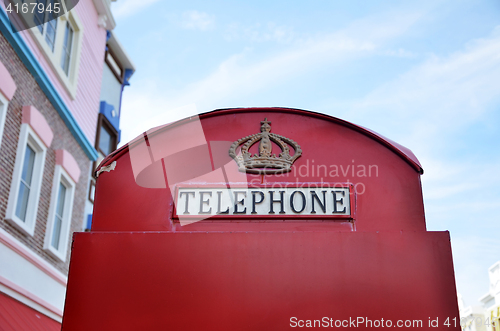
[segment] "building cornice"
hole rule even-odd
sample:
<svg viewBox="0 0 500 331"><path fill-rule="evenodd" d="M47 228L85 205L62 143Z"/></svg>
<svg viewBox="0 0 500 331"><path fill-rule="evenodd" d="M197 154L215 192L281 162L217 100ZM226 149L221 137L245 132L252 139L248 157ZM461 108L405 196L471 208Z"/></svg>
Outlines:
<svg viewBox="0 0 500 331"><path fill-rule="evenodd" d="M93 0L94 5L98 13L99 17L99 19L98 24L102 27L108 30L112 30L116 27L116 23L112 14L111 9L111 1L109 0Z"/></svg>

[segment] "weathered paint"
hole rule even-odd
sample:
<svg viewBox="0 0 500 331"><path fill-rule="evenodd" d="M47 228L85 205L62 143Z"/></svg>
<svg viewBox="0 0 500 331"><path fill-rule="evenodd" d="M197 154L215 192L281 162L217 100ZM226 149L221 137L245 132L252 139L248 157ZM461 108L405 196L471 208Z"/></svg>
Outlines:
<svg viewBox="0 0 500 331"><path fill-rule="evenodd" d="M97 172L96 170L96 177L99 177L100 174L104 172L109 172L115 169L117 163L118 162L114 161L112 163L106 166L101 167Z"/></svg>

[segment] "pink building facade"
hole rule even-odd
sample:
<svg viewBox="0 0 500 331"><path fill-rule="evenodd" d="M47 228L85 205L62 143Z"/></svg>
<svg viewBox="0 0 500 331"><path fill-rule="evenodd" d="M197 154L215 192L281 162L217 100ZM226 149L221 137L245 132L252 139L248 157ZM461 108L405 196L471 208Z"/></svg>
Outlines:
<svg viewBox="0 0 500 331"><path fill-rule="evenodd" d="M98 160L116 148L119 140L119 118L122 92L134 70L133 65L112 31L115 25L109 0L85 0L64 15L33 28L18 32L13 29L3 3L0 10L0 330L32 329L38 325L51 329L59 329L63 313L72 234L85 229L91 219L93 178L91 174Z"/></svg>

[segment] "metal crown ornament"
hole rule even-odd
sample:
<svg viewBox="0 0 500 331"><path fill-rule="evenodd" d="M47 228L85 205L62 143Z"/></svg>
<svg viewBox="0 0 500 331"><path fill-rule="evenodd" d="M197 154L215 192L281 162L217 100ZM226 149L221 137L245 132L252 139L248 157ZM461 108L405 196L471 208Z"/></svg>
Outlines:
<svg viewBox="0 0 500 331"><path fill-rule="evenodd" d="M269 174L289 172L293 163L302 153L300 146L293 140L270 132L272 123L265 118L261 123L261 132L259 133L244 137L234 142L229 149L229 154L237 163L240 171L248 173ZM252 146L259 141L259 153L252 155L249 151ZM282 149L278 156L272 153L272 141ZM294 154L290 156L290 147L294 148ZM241 145L241 151L237 155L237 149Z"/></svg>

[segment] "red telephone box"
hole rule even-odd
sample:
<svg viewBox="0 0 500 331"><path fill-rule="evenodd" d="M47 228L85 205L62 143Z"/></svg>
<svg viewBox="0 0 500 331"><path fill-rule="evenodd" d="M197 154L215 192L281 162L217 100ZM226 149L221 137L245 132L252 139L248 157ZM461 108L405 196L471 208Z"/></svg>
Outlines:
<svg viewBox="0 0 500 331"><path fill-rule="evenodd" d="M74 235L63 324L63 330L276 330L305 327L332 328L355 328L460 329L449 232L426 232L420 176L424 171L411 151L367 129L333 117L302 110L282 108L246 108L218 110L152 129L107 157L98 168L92 231Z"/></svg>

